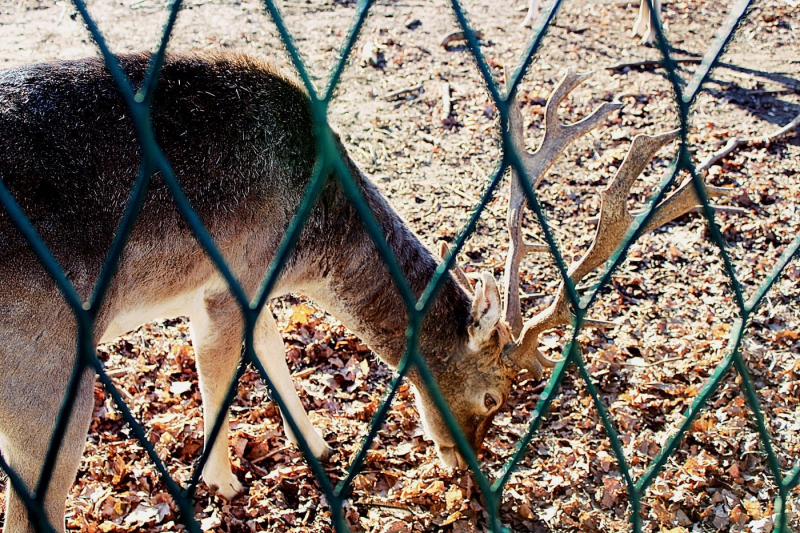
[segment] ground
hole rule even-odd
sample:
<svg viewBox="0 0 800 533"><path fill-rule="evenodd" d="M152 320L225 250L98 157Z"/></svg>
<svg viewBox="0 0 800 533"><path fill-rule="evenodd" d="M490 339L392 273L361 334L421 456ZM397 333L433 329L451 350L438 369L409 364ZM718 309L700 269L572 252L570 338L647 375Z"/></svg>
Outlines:
<svg viewBox="0 0 800 533"><path fill-rule="evenodd" d="M477 203L499 159L498 117L469 52L459 41L443 47L441 38L459 28L444 0L380 1L374 5L330 109L331 120L356 160L426 243L454 239ZM722 358L737 311L718 251L699 215L690 215L639 239L593 308L591 316L617 322L617 327L582 334L582 351L603 400L619 427L624 452L635 476L642 474ZM597 191L609 181L635 134L671 130L678 124L669 83L657 67L613 67L660 57L657 51L630 38L638 1L566 1L521 86L520 95L529 150L540 141L545 100L565 68L596 73L561 106L564 121L580 119L605 100L625 104L597 129L568 148L538 189L563 254L573 262L589 247L599 203ZM737 375L730 373L642 501L646 531L771 531L776 492ZM616 460L586 387L573 368L503 496L501 521L513 531L625 531L630 509ZM733 137L756 137L771 133L800 114L800 7L796 0L757 0L693 109L690 142L697 163ZM346 507L354 531L485 531L484 502L469 475L442 470L420 426L409 388L403 385ZM194 508L204 530L213 531L331 531L329 511L299 451L285 440L277 410L255 372L247 371L232 411L234 469L249 491L229 503L200 485ZM292 298L276 301L271 308L284 328L287 356L311 417L337 452L327 474L341 479L393 374L351 333L307 302ZM202 422L191 341L185 320L152 323L100 350L107 368L175 479L185 483L202 448ZM708 181L737 191L721 204L740 208L738 212L719 212L718 221L746 297L751 294L800 230L800 135L742 148L709 169ZM96 413L80 472L67 505L69 531L176 531L177 513L159 477L99 384ZM744 351L784 475L800 460L800 264L790 263L749 328ZM97 54L71 4L62 1L0 1L0 64L4 66ZM258 1L186 0L169 48L239 50L269 57L290 68L273 24ZM290 1L280 7L318 85L322 87L356 9L355 1ZM465 1L471 24L483 32L482 49L496 78L515 64L530 31L521 26L526 2ZM167 9L161 0L94 1L89 6L114 51L153 50ZM732 1L672 0L662 14L676 56L695 59L708 48ZM495 421L482 454L484 472L496 475L524 430L544 385L524 373L517 381L507 408ZM487 270L502 278L506 249L504 182L484 213L459 259L468 272ZM522 288L527 317L547 306L559 281L548 254L536 254L523 262ZM631 206L643 203L675 150L670 145L653 161L631 196ZM556 329L542 339L545 353L558 358L566 332ZM443 115L443 87L451 94L452 112ZM683 63L680 74L688 80L697 64ZM532 217L527 224L533 240L541 234ZM791 530L800 530L793 500Z"/></svg>

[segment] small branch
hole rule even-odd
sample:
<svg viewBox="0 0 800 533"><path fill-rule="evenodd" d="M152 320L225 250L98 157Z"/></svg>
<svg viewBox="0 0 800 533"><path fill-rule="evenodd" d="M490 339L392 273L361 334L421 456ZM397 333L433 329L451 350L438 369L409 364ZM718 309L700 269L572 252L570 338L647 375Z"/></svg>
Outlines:
<svg viewBox="0 0 800 533"><path fill-rule="evenodd" d="M356 502L355 501L356 505L365 505L363 506L382 508L396 510L408 513L415 516L419 516L420 513L407 506L391 502L381 502L373 499L371 500L363 500L363 499Z"/></svg>
<svg viewBox="0 0 800 533"><path fill-rule="evenodd" d="M414 86L403 88L389 93L384 96L384 100L391 101L396 100L403 96L408 95L406 94L417 92L423 89L423 84L419 84Z"/></svg>
<svg viewBox="0 0 800 533"><path fill-rule="evenodd" d="M738 138L729 139L724 147L710 155L706 160L697 167L697 172L703 172L740 147L749 144L761 144L768 143L792 132L800 126L800 114L798 114L790 123L769 135L762 137Z"/></svg>
<svg viewBox="0 0 800 533"><path fill-rule="evenodd" d="M645 60L643 61L621 63L604 68L607 70L614 71L623 70L627 68L633 69L638 68L642 68L646 69L653 68L663 68L662 60ZM683 58L681 59L673 59L672 62L678 64L699 64L702 62L702 58Z"/></svg>
<svg viewBox="0 0 800 533"><path fill-rule="evenodd" d="M479 199L460 190L451 185L447 184L445 188L464 199L469 201L475 204L479 204ZM490 206L486 204L485 209L489 212L496 217L503 218L503 216Z"/></svg>

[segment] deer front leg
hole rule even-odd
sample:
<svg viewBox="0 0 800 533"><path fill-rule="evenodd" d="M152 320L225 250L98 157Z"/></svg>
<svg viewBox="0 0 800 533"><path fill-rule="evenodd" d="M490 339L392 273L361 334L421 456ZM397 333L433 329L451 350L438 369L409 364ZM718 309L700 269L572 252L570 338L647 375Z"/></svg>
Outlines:
<svg viewBox="0 0 800 533"><path fill-rule="evenodd" d="M295 421L302 436L308 444L313 455L318 459L325 461L329 459L333 452L312 424L297 394L291 374L287 365L283 340L270 310L265 308L259 317L254 334L254 348L259 359L275 389L285 403L288 413L281 411L284 421L284 428L288 439L297 445L297 439L292 432L286 419L288 414Z"/></svg>
<svg viewBox="0 0 800 533"><path fill-rule="evenodd" d="M10 347L17 353L9 353L7 344L0 348L0 439L0 451L5 460L21 479L29 491L33 491L40 475L75 358L74 328L52 320L53 331L45 331L35 339L26 339ZM78 470L94 405L94 372L88 371L82 376L67 428L56 459L43 503L45 518L56 532L64 531L65 502ZM29 520L29 515L19 496L8 483L6 494L6 506L5 533L32 533L37 530ZM69 316L69 312L61 306L62 316Z"/></svg>
<svg viewBox="0 0 800 533"><path fill-rule="evenodd" d="M206 295L203 300L203 305L190 314L190 331L194 346L203 406L205 447L212 446L208 460L203 469L203 479L209 488L216 491L228 500L232 499L242 491L243 487L231 470L228 446L228 413L219 413L240 361L243 325L240 311L233 300L227 293L215 295ZM223 416L223 423L215 442L211 443L209 437L218 416Z"/></svg>

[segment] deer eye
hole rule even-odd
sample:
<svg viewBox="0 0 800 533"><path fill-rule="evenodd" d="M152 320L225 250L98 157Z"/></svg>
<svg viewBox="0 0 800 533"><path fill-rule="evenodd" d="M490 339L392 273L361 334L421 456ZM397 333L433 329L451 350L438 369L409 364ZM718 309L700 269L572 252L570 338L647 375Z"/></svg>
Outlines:
<svg viewBox="0 0 800 533"><path fill-rule="evenodd" d="M484 404L485 408L489 411L490 411L498 406L497 402L495 398L490 394L486 392L484 399Z"/></svg>

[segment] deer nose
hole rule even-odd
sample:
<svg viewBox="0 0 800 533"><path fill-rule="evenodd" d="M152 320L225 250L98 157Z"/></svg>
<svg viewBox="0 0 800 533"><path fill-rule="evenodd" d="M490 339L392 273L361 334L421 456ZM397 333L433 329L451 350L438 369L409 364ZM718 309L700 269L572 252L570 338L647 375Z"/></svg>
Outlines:
<svg viewBox="0 0 800 533"><path fill-rule="evenodd" d="M438 454L443 465L448 468L452 468L460 470L464 470L468 468L468 464L454 446L437 446Z"/></svg>

